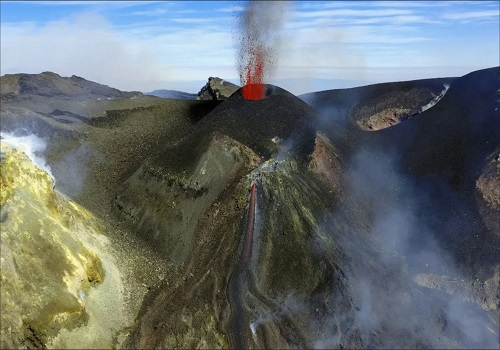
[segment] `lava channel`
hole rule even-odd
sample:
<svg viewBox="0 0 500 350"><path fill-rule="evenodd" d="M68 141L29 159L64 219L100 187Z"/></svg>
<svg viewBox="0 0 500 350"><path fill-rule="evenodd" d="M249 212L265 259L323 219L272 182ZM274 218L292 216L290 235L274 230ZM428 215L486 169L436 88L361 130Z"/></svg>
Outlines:
<svg viewBox="0 0 500 350"><path fill-rule="evenodd" d="M251 192L250 199L248 221L247 228L245 234L243 250L242 255L242 261L245 265L249 263L251 257L252 251L252 246L253 236L255 217L255 201L257 188L255 183L253 183L251 188Z"/></svg>

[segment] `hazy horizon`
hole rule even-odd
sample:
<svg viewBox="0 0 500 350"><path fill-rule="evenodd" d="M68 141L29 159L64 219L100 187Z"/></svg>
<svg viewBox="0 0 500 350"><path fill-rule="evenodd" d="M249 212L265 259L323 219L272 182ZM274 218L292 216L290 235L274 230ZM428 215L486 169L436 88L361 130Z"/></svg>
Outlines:
<svg viewBox="0 0 500 350"><path fill-rule="evenodd" d="M224 2L133 1L121 2L95 1L1 1L1 75L9 73L38 73L52 71L64 76L75 75L123 90L151 91L157 89L172 89L194 93L198 92L209 76L216 76L240 85L237 68L239 21L245 2ZM383 82L461 76L473 71L499 65L499 3L495 1L368 1L332 1L328 2L292 1L280 7L284 9L282 30L274 34L278 37L276 69L268 82L278 85L296 94L317 90L352 87Z"/></svg>

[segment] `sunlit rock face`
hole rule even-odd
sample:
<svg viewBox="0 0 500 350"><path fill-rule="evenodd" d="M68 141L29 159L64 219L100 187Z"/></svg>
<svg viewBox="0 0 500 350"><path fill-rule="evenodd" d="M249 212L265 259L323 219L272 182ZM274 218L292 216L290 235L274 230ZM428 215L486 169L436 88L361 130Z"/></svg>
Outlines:
<svg viewBox="0 0 500 350"><path fill-rule="evenodd" d="M482 197L492 209L500 209L500 148L498 148L488 159L489 162L480 176L476 182L476 185Z"/></svg>
<svg viewBox="0 0 500 350"><path fill-rule="evenodd" d="M400 123L400 122L413 117L434 106L446 93L450 86L449 82L445 82L438 91L439 86L435 86L421 87L404 87L378 95L374 98L361 102L352 108L349 114L349 119L361 129L367 131L374 131L383 129ZM436 79L432 82L436 85L445 79Z"/></svg>
<svg viewBox="0 0 500 350"><path fill-rule="evenodd" d="M477 197L477 201L480 213L485 223L490 230L500 236L500 146L493 153L488 156L486 160L487 164L476 181Z"/></svg>
<svg viewBox="0 0 500 350"><path fill-rule="evenodd" d="M1 341L2 348L34 347L77 347L86 344L90 337L83 336L77 341L77 333L91 332L99 347L113 345L112 329L123 322L121 306L122 300L120 281L115 274L112 261L102 262L110 259L109 254L103 252L103 248L109 243L108 239L101 235L98 221L90 213L53 190L53 180L46 172L35 166L25 154L2 141L0 184L2 190L0 198L1 211L1 322L2 326ZM102 285L111 295L105 299L96 299L102 293L95 288ZM113 280L114 286L103 284L104 279ZM99 310L103 305L97 305L105 300L107 310ZM72 339L63 333L75 331ZM92 332L100 327L102 333ZM110 313L103 318L104 311Z"/></svg>

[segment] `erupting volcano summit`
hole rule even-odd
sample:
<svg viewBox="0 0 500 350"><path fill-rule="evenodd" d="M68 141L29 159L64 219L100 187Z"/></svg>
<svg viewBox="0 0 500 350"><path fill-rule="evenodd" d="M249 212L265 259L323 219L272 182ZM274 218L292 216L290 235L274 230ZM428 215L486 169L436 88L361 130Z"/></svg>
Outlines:
<svg viewBox="0 0 500 350"><path fill-rule="evenodd" d="M241 85L243 86L242 95L245 99L254 100L262 99L264 96L264 87L265 79L269 77L275 65L277 56L277 51L279 46L278 37L282 24L282 15L284 12L284 2L277 2L271 5L263 2L251 1L245 9L242 19L241 25L240 50L238 60L238 67Z"/></svg>

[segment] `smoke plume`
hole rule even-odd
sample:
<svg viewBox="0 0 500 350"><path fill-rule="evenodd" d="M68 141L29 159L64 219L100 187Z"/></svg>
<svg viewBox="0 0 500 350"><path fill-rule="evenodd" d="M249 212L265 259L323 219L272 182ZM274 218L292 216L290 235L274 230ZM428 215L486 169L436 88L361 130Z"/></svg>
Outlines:
<svg viewBox="0 0 500 350"><path fill-rule="evenodd" d="M55 178L52 173L51 168L47 163L44 157L43 153L46 149L47 145L46 141L39 137L33 134L26 135L17 133L0 132L1 142L9 144L25 153L36 166L43 170L47 172L55 182Z"/></svg>
<svg viewBox="0 0 500 350"><path fill-rule="evenodd" d="M498 348L498 333L494 330L499 321L497 312L483 310L485 306L463 299L457 294L447 294L441 286L436 285L435 289L423 288L419 279L426 280L435 275L450 276L456 285L466 288L471 277L458 267L447 250L442 247L427 213L437 210L433 201L412 180L399 171L400 154L379 149L362 149L352 157L347 173L350 195L366 205L365 209L373 221L369 232L360 232L349 235L338 235L335 229L325 229L345 251L349 262L342 264L349 277L350 291L355 307L353 312L340 312L332 307L323 321L327 330L335 329L339 323L342 333L326 332L315 341L314 348L332 348L353 345L351 335L367 347L408 348L454 348L463 346L474 348ZM455 220L444 212L439 215L446 221ZM312 329L318 328L318 324L312 323Z"/></svg>
<svg viewBox="0 0 500 350"><path fill-rule="evenodd" d="M280 33L284 23L287 6L287 2L279 1L249 1L242 15L240 25L241 31L239 39L240 47L238 58L238 71L240 78L240 82L243 87L242 93L244 98L249 99L260 99L264 97L264 84L270 77L277 65L278 58Z"/></svg>

